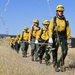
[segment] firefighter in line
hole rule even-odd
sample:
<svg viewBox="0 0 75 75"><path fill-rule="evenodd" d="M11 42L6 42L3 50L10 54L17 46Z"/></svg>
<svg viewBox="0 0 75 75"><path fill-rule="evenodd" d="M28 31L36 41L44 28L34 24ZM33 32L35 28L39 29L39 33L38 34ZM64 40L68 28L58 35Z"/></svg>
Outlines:
<svg viewBox="0 0 75 75"><path fill-rule="evenodd" d="M10 46L14 51L14 39L16 38L12 37L9 41L10 42L8 42Z"/></svg>
<svg viewBox="0 0 75 75"><path fill-rule="evenodd" d="M21 40L21 45L22 55L23 57L27 57L27 53L29 45L28 43L29 37L29 30L28 32L29 28L27 27L26 26L23 30L22 34L19 40L20 42Z"/></svg>
<svg viewBox="0 0 75 75"><path fill-rule="evenodd" d="M29 33L29 41L27 42L32 43L31 46L31 60L33 61L37 61L37 57L36 59L37 55L36 57L36 52L39 46L40 45L37 45L34 43L31 42L35 42L36 38L36 35L39 30L40 30L39 24L39 20L38 19L34 19L33 22L33 26L30 28Z"/></svg>
<svg viewBox="0 0 75 75"><path fill-rule="evenodd" d="M19 39L21 36L21 34L17 34L14 40L15 49L17 53L19 53L20 47Z"/></svg>
<svg viewBox="0 0 75 75"><path fill-rule="evenodd" d="M44 20L44 22L42 23L44 27L40 29L37 35L35 43L37 44L40 43L48 43L49 35L49 28L48 30L49 24L50 22L48 20ZM45 59L46 65L48 65L50 58L49 48L48 50L47 48L48 44L44 44L40 45L40 47L38 49L38 54L40 61L40 63L41 65L42 61L44 53L45 53Z"/></svg>
<svg viewBox="0 0 75 75"><path fill-rule="evenodd" d="M64 63L66 62L64 62L67 55L68 50L68 46L67 43L71 43L71 35L69 23L68 21L63 14L64 12L64 6L60 4L56 7L56 16L50 21L49 30L49 43L53 44L53 47L55 47L55 50L52 51L53 61L53 66L56 72L63 71L61 72L65 71ZM57 56L58 54L57 53L59 45L61 46L61 51L62 55L61 55L59 60L57 60Z"/></svg>

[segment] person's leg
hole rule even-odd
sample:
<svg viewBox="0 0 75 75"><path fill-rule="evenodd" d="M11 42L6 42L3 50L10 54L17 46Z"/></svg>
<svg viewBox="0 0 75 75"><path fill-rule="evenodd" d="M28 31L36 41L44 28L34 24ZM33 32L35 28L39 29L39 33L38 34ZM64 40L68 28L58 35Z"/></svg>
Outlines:
<svg viewBox="0 0 75 75"><path fill-rule="evenodd" d="M38 59L39 51L40 45L38 44L36 44L35 56L35 61L39 60Z"/></svg>
<svg viewBox="0 0 75 75"><path fill-rule="evenodd" d="M59 60L60 64L61 71L64 71L64 62L67 55L68 50L67 41L66 39L62 39L61 42L62 54Z"/></svg>
<svg viewBox="0 0 75 75"><path fill-rule="evenodd" d="M46 65L48 65L50 60L50 47L48 46L46 46L45 55L45 61Z"/></svg>
<svg viewBox="0 0 75 75"><path fill-rule="evenodd" d="M40 65L42 63L42 59L45 52L46 46L47 45L42 45L40 49L40 56L39 54L40 61Z"/></svg>
<svg viewBox="0 0 75 75"><path fill-rule="evenodd" d="M35 50L36 46L35 48L36 45L33 43L31 45L31 58L33 62L34 60L34 54ZM32 42L35 42L35 38L32 38Z"/></svg>
<svg viewBox="0 0 75 75"><path fill-rule="evenodd" d="M25 57L27 57L27 53L29 44L26 42L25 43Z"/></svg>

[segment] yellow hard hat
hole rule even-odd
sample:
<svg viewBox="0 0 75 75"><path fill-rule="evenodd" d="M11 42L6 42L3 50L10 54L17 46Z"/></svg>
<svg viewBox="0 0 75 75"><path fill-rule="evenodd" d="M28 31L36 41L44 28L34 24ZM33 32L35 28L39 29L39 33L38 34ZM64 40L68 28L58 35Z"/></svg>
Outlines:
<svg viewBox="0 0 75 75"><path fill-rule="evenodd" d="M56 7L56 11L64 11L64 6L60 4Z"/></svg>
<svg viewBox="0 0 75 75"><path fill-rule="evenodd" d="M39 23L39 20L38 19L34 19L33 22L35 23Z"/></svg>
<svg viewBox="0 0 75 75"><path fill-rule="evenodd" d="M24 27L23 31L24 30L28 30L29 28L28 27Z"/></svg>
<svg viewBox="0 0 75 75"><path fill-rule="evenodd" d="M50 22L47 20L43 20L45 21L41 24L45 25L49 25Z"/></svg>

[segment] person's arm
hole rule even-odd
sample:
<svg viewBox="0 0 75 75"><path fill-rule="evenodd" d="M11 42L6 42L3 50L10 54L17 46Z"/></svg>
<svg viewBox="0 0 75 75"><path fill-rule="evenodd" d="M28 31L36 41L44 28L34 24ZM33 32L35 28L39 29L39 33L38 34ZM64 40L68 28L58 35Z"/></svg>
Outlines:
<svg viewBox="0 0 75 75"><path fill-rule="evenodd" d="M29 40L31 40L32 34L32 28L30 28L29 31Z"/></svg>
<svg viewBox="0 0 75 75"><path fill-rule="evenodd" d="M37 30L36 36L36 40L38 40L40 38L41 34L41 28L38 32Z"/></svg>
<svg viewBox="0 0 75 75"><path fill-rule="evenodd" d="M70 39L71 38L71 34L69 22L67 20L67 25L66 29L67 39Z"/></svg>
<svg viewBox="0 0 75 75"><path fill-rule="evenodd" d="M53 18L50 22L49 29L49 37L52 38L53 32L54 23Z"/></svg>

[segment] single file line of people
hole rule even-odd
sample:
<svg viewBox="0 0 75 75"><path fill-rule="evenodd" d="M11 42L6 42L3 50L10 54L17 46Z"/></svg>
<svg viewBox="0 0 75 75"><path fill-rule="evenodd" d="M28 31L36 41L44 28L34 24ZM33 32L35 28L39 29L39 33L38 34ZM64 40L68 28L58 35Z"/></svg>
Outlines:
<svg viewBox="0 0 75 75"><path fill-rule="evenodd" d="M65 70L65 65L64 67L65 61L65 59L67 55L68 51L68 45L72 44L71 43L71 34L69 22L65 17L64 14L64 10L65 10L63 5L59 4L56 8L56 16L53 17L50 21L46 20L45 19L42 23L43 27L42 29L39 24L40 24L38 19L34 19L33 21L33 25L30 28L26 27L23 29L22 34L19 35L19 33L15 38L11 38L10 42L9 40L9 44L14 50L15 48L17 53L19 53L20 47L22 51L22 56L25 57L27 57L27 53L29 45L31 46L31 59L34 63L34 61L37 62L39 61L41 65L42 63L43 57L45 57L45 59L44 60L46 65L49 65L50 61L50 56L51 58L50 54L52 51L52 56L53 62L52 60L53 65L53 69L54 68L56 72L60 72L60 71L64 72ZM57 58L58 54L58 49L59 45L61 48L61 54L60 59Z"/></svg>

